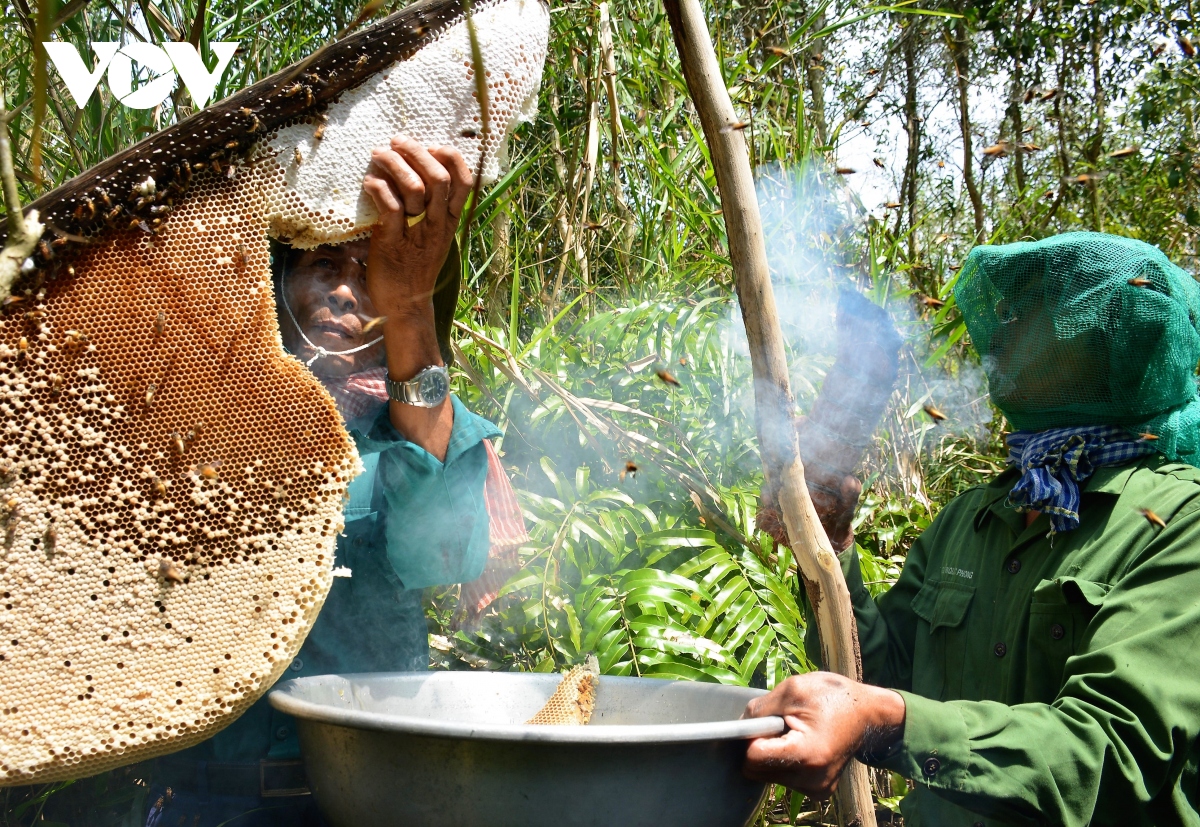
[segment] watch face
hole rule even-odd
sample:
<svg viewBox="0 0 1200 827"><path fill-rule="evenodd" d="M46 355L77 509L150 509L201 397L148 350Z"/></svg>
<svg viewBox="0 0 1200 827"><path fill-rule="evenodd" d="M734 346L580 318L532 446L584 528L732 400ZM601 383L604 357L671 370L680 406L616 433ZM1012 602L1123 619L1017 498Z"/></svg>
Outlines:
<svg viewBox="0 0 1200 827"><path fill-rule="evenodd" d="M445 372L431 370L424 373L419 384L419 391L422 401L430 405L436 405L445 399L449 391L449 385L447 376Z"/></svg>

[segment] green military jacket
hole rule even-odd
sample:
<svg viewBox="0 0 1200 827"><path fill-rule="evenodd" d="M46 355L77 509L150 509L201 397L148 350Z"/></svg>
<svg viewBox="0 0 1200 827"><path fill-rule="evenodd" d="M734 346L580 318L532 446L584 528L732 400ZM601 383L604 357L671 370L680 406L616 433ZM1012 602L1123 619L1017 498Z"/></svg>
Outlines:
<svg viewBox="0 0 1200 827"><path fill-rule="evenodd" d="M855 551L842 555L858 625L865 679L900 691L907 705L904 736L879 763L918 783L902 805L908 827L947 827L1012 824L1081 825L1200 825L1200 748L1200 470L1155 456L1134 464L1100 469L1083 485L1080 528L1050 538L1045 514L1026 529L1023 516L1004 504L1017 475L1012 470L955 498L915 543L896 586L875 600L864 587ZM1149 521L1140 510L1149 508L1166 523L1165 529Z"/></svg>

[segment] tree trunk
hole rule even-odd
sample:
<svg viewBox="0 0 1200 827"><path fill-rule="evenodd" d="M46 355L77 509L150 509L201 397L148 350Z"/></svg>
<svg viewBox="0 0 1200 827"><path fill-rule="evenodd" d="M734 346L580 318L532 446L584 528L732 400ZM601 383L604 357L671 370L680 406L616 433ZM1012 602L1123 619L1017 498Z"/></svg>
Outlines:
<svg viewBox="0 0 1200 827"><path fill-rule="evenodd" d="M749 344L754 380L757 428L767 477L776 484L785 526L803 576L811 581L825 666L855 680L862 680L856 628L847 587L837 558L820 523L808 493L797 445L787 362L770 279L761 222L743 131L731 128L737 121L698 0L664 0L686 81L705 134L721 198L736 289ZM845 825L875 825L875 820L868 775L864 766L852 760L843 771L838 790L839 815Z"/></svg>
<svg viewBox="0 0 1200 827"><path fill-rule="evenodd" d="M826 146L828 142L828 128L826 120L824 75L825 69L824 37L813 38L811 47L804 53L806 80L811 99L811 114L820 146ZM826 26L826 18L823 10L818 16L813 27L818 32Z"/></svg>
<svg viewBox="0 0 1200 827"><path fill-rule="evenodd" d="M910 262L915 261L917 253L916 223L920 145L921 139L921 129L918 106L918 82L916 62L917 39L920 25L918 20L914 19L909 21L902 35L902 50L905 73L904 102L905 128L907 135L907 152L901 192L907 214L908 238L908 255Z"/></svg>
<svg viewBox="0 0 1200 827"><path fill-rule="evenodd" d="M1091 58L1095 127L1087 148L1087 153L1092 172L1098 169L1103 150L1106 128L1106 104L1102 73L1100 33L1099 28L1101 24L1099 7L1093 6L1091 10L1090 30L1091 34ZM1103 224L1101 210L1098 178L1094 176L1088 181L1090 223L1093 230L1101 232Z"/></svg>
<svg viewBox="0 0 1200 827"><path fill-rule="evenodd" d="M1025 91L1023 59L1021 51L1022 33L1022 4L1018 1L1015 6L1014 17L1013 38L1017 45L1014 59L1010 105L1007 113L1011 121L1013 130L1013 165L1018 199L1026 187L1026 178L1024 164L1024 151L1020 145L1026 142L1022 133L1024 129L1022 108Z"/></svg>
<svg viewBox="0 0 1200 827"><path fill-rule="evenodd" d="M969 101L970 61L970 40L964 19L961 15L955 20L954 35L951 41L951 52L956 74L961 134L963 145L963 169L964 183L972 206L975 238L975 243L983 243L985 239L984 218L984 208L978 187L975 179ZM958 2L956 12L964 13L963 2Z"/></svg>

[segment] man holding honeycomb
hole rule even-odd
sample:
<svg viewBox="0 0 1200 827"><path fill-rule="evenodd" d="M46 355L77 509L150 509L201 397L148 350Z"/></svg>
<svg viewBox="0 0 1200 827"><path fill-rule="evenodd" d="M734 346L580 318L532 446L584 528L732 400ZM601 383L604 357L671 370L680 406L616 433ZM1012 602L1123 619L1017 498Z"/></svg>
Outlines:
<svg viewBox="0 0 1200 827"><path fill-rule="evenodd" d="M495 595L527 534L513 493L489 440L501 434L494 425L468 411L449 391L450 333L458 291L459 259L453 248L458 219L472 187L472 174L457 149L427 147L398 135L388 147L375 150L363 186L381 214L370 238L307 250L278 247L273 270L284 347L310 367L334 398L358 446L365 470L350 486L343 533L338 542L334 586L288 677L343 672L426 670L429 645L420 591L427 586L464 582L462 601L467 617L478 613ZM176 823L182 815L190 827L270 825L321 823L305 782L293 719L270 708L264 697L227 729L202 744L158 761L146 827Z"/></svg>

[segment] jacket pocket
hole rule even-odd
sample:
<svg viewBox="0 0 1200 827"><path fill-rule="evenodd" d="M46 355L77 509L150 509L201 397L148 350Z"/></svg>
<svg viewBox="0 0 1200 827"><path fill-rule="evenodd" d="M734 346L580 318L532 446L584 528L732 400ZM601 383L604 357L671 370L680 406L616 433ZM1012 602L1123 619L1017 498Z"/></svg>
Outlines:
<svg viewBox="0 0 1200 827"><path fill-rule="evenodd" d="M1071 577L1060 577L1039 582L1032 592L1026 650L1028 654L1023 701L1049 703L1056 698L1062 686L1066 661L1079 652L1084 644L1089 623L1099 609L1111 586L1104 583Z"/></svg>
<svg viewBox="0 0 1200 827"><path fill-rule="evenodd" d="M914 612L923 622L919 626L914 648L913 677L913 691L918 694L940 700L957 696L961 689L966 648L966 616L975 592L975 586L943 581L927 581L914 597L911 605Z"/></svg>

